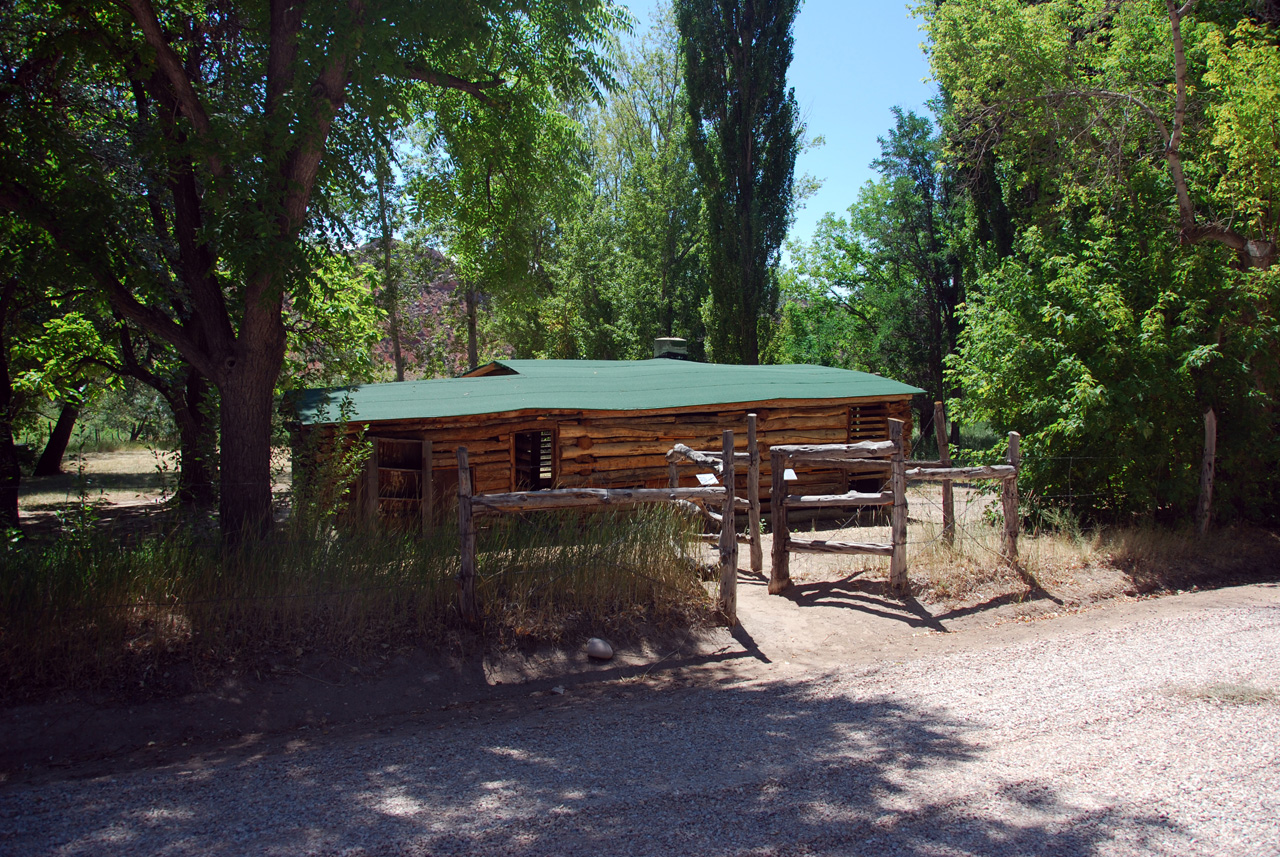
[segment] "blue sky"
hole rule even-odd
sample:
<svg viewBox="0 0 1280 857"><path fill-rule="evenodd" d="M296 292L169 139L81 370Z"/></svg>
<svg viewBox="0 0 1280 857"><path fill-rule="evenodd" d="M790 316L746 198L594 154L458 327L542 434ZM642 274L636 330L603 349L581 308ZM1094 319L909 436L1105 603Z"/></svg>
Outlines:
<svg viewBox="0 0 1280 857"><path fill-rule="evenodd" d="M891 108L896 105L926 114L925 102L935 93L933 85L923 81L930 73L919 44L925 39L904 3L893 0L805 0L796 21L794 59L788 76L810 136L824 136L827 145L800 155L796 173L808 173L823 181L823 186L798 215L790 237L808 240L819 218L826 212L843 213L855 199L859 188L874 175L869 163L879 155L877 137L884 136L892 123ZM656 0L622 0L639 20L637 34L647 28Z"/></svg>

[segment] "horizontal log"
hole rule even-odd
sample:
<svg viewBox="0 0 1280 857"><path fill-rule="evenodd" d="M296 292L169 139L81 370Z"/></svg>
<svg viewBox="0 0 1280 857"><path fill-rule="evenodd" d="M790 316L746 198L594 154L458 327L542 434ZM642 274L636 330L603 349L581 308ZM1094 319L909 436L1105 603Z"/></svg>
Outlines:
<svg viewBox="0 0 1280 857"><path fill-rule="evenodd" d="M820 460L825 462L852 459L882 458L887 457L893 453L896 447L891 441L864 441L851 444L827 444L821 445L795 444L773 445L771 451L784 453L792 462L810 462L814 460Z"/></svg>
<svg viewBox="0 0 1280 857"><path fill-rule="evenodd" d="M831 459L810 459L805 462L811 465L829 468L836 468L848 472L882 472L887 473L891 467L891 463L886 459L851 459L847 460Z"/></svg>
<svg viewBox="0 0 1280 857"><path fill-rule="evenodd" d="M819 428L799 430L786 429L782 430L758 430L758 443L775 446L785 444L795 445L800 444L843 444L848 440L847 430L841 426L828 429Z"/></svg>
<svg viewBox="0 0 1280 857"><path fill-rule="evenodd" d="M721 457L712 453L694 450L684 444L677 443L665 453L665 458L668 463L682 463L705 467L711 470L718 475L723 474L723 461ZM734 453L734 461L750 461L750 453Z"/></svg>
<svg viewBox="0 0 1280 857"><path fill-rule="evenodd" d="M740 497L735 497L734 508L739 511L747 511L749 508L749 503L747 499ZM705 513L708 518L719 523L722 519L722 515L718 513L707 510ZM717 499L708 498L702 502L712 503L722 508L724 504L723 498Z"/></svg>
<svg viewBox="0 0 1280 857"><path fill-rule="evenodd" d="M785 504L787 508L801 508L835 506L841 507L856 506L880 506L893 505L893 493L889 491L875 493L866 493L850 492L841 494L821 495L790 495L785 498Z"/></svg>
<svg viewBox="0 0 1280 857"><path fill-rule="evenodd" d="M562 455L563 469L568 472L572 471L610 473L641 468L660 468L665 471L667 464L663 453L656 453L648 455L631 455L597 456L595 448L589 452L583 451L571 457Z"/></svg>
<svg viewBox="0 0 1280 857"><path fill-rule="evenodd" d="M701 541L710 544L719 544L721 537L719 533L703 533L696 536ZM750 543L750 538L748 534L738 533L735 540L739 543Z"/></svg>
<svg viewBox="0 0 1280 857"><path fill-rule="evenodd" d="M893 549L891 544L879 543L857 543L822 540L812 540L788 538L786 544L787 550L792 552L809 553L840 554L865 554L890 557Z"/></svg>
<svg viewBox="0 0 1280 857"><path fill-rule="evenodd" d="M984 478L1003 479L1014 478L1017 474L1017 469L1009 465L995 465L991 466L939 468L935 469L925 468L914 468L906 470L905 476L909 479L928 481L949 481Z"/></svg>
<svg viewBox="0 0 1280 857"><path fill-rule="evenodd" d="M546 509L569 508L598 505L617 505L678 500L713 500L724 495L722 488L629 489L577 488L530 492L514 492L497 494L475 495L471 499L475 506L501 511L520 511L528 509Z"/></svg>
<svg viewBox="0 0 1280 857"><path fill-rule="evenodd" d="M607 442L615 440L658 441L677 441L703 437L702 444L711 445L711 439L727 428L736 430L740 427L732 423L720 425L674 421L666 424L655 424L648 422L638 422L609 426L573 424L560 424L559 431L562 438L573 439L589 437L596 442Z"/></svg>
<svg viewBox="0 0 1280 857"><path fill-rule="evenodd" d="M707 459L712 459L717 463L722 463L720 459L720 453L715 453L697 450L692 450L684 444L677 443L674 447L666 453L667 462L671 462L673 458L678 459L675 463L683 465L691 464L711 466ZM749 462L751 457L749 452L734 452L734 461Z"/></svg>
<svg viewBox="0 0 1280 857"><path fill-rule="evenodd" d="M664 465L660 467L642 468L616 471L604 470L594 470L591 466L562 469L558 475L559 487L607 487L611 485L622 487L632 487L640 483L656 482L660 485L666 485L668 476L667 469Z"/></svg>

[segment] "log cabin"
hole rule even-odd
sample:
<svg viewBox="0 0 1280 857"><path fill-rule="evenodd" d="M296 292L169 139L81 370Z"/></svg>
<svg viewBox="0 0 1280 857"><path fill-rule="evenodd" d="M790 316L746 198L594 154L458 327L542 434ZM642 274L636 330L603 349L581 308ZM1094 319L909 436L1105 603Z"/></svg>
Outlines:
<svg viewBox="0 0 1280 857"><path fill-rule="evenodd" d="M549 360L503 360L490 363L460 377L302 391L292 402L297 417L295 441L319 430L323 442L304 446L311 449L331 448L332 437L363 431L375 441L373 454L353 500L367 517L421 520L424 525L445 520L458 483L456 449L467 447L474 491L489 493L561 487L665 487L668 483L667 452L678 442L696 449L720 450L722 430L733 429L738 451L747 451L746 414L756 413L762 465L760 482L761 502L767 504L772 483L768 449L772 444L839 443L888 438L888 419L904 419L910 438L911 399L920 389L872 374L812 365L721 365L664 357L633 361ZM850 489L850 476L845 470L818 467L796 471L798 493L838 493ZM681 485L697 485L696 471L682 471ZM745 497L745 468L739 472Z"/></svg>

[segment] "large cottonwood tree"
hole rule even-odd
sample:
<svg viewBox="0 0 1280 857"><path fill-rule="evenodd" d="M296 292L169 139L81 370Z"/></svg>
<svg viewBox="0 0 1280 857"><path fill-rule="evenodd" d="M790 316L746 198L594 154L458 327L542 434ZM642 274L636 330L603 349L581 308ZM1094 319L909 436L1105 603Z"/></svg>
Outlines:
<svg viewBox="0 0 1280 857"><path fill-rule="evenodd" d="M1 40L4 97L0 102L0 206L46 231L58 247L82 266L123 317L171 345L219 389L222 528L234 537L270 527L270 436L273 394L286 353L285 299L306 287L316 265L317 239L332 220L327 193L343 182L360 182L359 166L414 112L429 108L432 91L455 90L499 110L508 91L522 87L550 88L570 99L593 91L607 71L593 51L617 17L609 0L436 2L353 0L328 4L280 0L190 2L37 0L8 3Z"/></svg>

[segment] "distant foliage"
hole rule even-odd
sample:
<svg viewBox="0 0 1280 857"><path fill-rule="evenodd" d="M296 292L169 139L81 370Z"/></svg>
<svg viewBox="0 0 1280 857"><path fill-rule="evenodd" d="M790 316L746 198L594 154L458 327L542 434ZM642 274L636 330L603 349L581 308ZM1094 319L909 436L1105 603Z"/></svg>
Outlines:
<svg viewBox="0 0 1280 857"><path fill-rule="evenodd" d="M1079 0L957 0L922 6L934 74L942 85L949 158L972 200L973 241L966 261L972 272L951 379L960 387L957 416L1024 434L1027 485L1034 501L1068 505L1084 517L1186 519L1198 491L1204 412L1212 406L1219 419L1216 514L1266 520L1277 510L1277 397L1280 392L1280 279L1274 261L1278 233L1276 151L1280 149L1278 36L1247 3L1083 2Z"/></svg>

